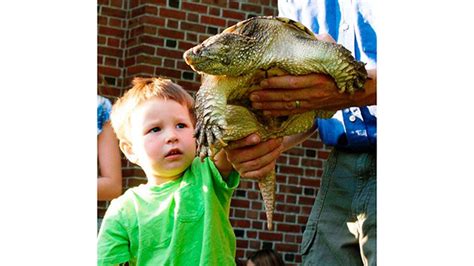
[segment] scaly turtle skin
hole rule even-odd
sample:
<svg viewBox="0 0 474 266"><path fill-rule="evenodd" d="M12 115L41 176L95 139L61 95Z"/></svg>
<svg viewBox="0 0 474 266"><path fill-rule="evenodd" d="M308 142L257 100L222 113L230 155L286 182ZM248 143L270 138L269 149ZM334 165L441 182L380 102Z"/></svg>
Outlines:
<svg viewBox="0 0 474 266"><path fill-rule="evenodd" d="M263 141L273 138L286 136L304 132L312 126L315 117L330 117L334 113L322 110L305 112L305 113L276 118L263 116L261 111L253 109L248 98L252 91L260 89L258 85L262 79L271 76L288 74L295 75L303 75L311 73L322 73L330 75L334 80L340 92L352 92L363 88L367 75L364 64L355 60L349 51L339 44L318 41L313 33L300 23L282 17L255 17L240 22L185 52L183 57L188 65L202 75L202 84L196 95L196 106L197 122L195 134L198 142L199 157L213 156L230 141L241 139L252 133L257 133ZM275 172L258 182L265 203L268 229L272 228L273 213L275 206Z"/></svg>

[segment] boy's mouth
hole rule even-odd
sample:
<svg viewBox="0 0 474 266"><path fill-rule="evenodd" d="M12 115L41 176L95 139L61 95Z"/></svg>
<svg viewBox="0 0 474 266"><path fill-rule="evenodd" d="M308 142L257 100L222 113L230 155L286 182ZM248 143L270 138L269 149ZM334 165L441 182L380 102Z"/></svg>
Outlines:
<svg viewBox="0 0 474 266"><path fill-rule="evenodd" d="M164 158L173 156L177 155L181 155L182 153L179 149L175 148L177 149L172 149L164 156L166 157Z"/></svg>

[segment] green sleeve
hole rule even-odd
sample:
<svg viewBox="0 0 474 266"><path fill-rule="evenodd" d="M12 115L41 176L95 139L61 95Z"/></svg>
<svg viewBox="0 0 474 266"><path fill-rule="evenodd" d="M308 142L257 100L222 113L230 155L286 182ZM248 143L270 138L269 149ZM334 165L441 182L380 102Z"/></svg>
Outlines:
<svg viewBox="0 0 474 266"><path fill-rule="evenodd" d="M128 233L123 223L120 206L113 201L109 207L105 215L99 232L97 248L98 250L98 265L114 265L126 262L130 260L129 240Z"/></svg>
<svg viewBox="0 0 474 266"><path fill-rule="evenodd" d="M240 176L237 171L233 170L232 171L229 175L226 182L225 180L224 180L219 171L212 160L208 158L206 158L206 163L208 163L210 167L211 171L212 177L218 186L223 188L227 190L231 190L233 191L239 184L240 180Z"/></svg>

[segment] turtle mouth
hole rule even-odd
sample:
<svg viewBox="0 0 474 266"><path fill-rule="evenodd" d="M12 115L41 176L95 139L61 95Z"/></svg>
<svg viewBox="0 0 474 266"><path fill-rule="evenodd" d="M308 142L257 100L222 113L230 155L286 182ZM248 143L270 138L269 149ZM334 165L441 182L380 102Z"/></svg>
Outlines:
<svg viewBox="0 0 474 266"><path fill-rule="evenodd" d="M194 59L196 58L193 51L192 52L193 48L190 49L188 49L183 55L183 57L186 63L192 67L192 63L193 64L195 60Z"/></svg>

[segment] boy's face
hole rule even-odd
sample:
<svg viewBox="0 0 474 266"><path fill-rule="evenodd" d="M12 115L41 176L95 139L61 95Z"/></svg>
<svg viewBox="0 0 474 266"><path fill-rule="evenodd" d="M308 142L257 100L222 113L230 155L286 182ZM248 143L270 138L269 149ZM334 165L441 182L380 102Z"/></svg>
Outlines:
<svg viewBox="0 0 474 266"><path fill-rule="evenodd" d="M187 107L172 100L165 100L155 97L140 104L131 116L130 123L131 128L130 133L131 147L136 163L142 167L146 174L165 179L164 181L170 180L180 176L184 171L192 162L195 156L196 144L193 136L194 128Z"/></svg>

